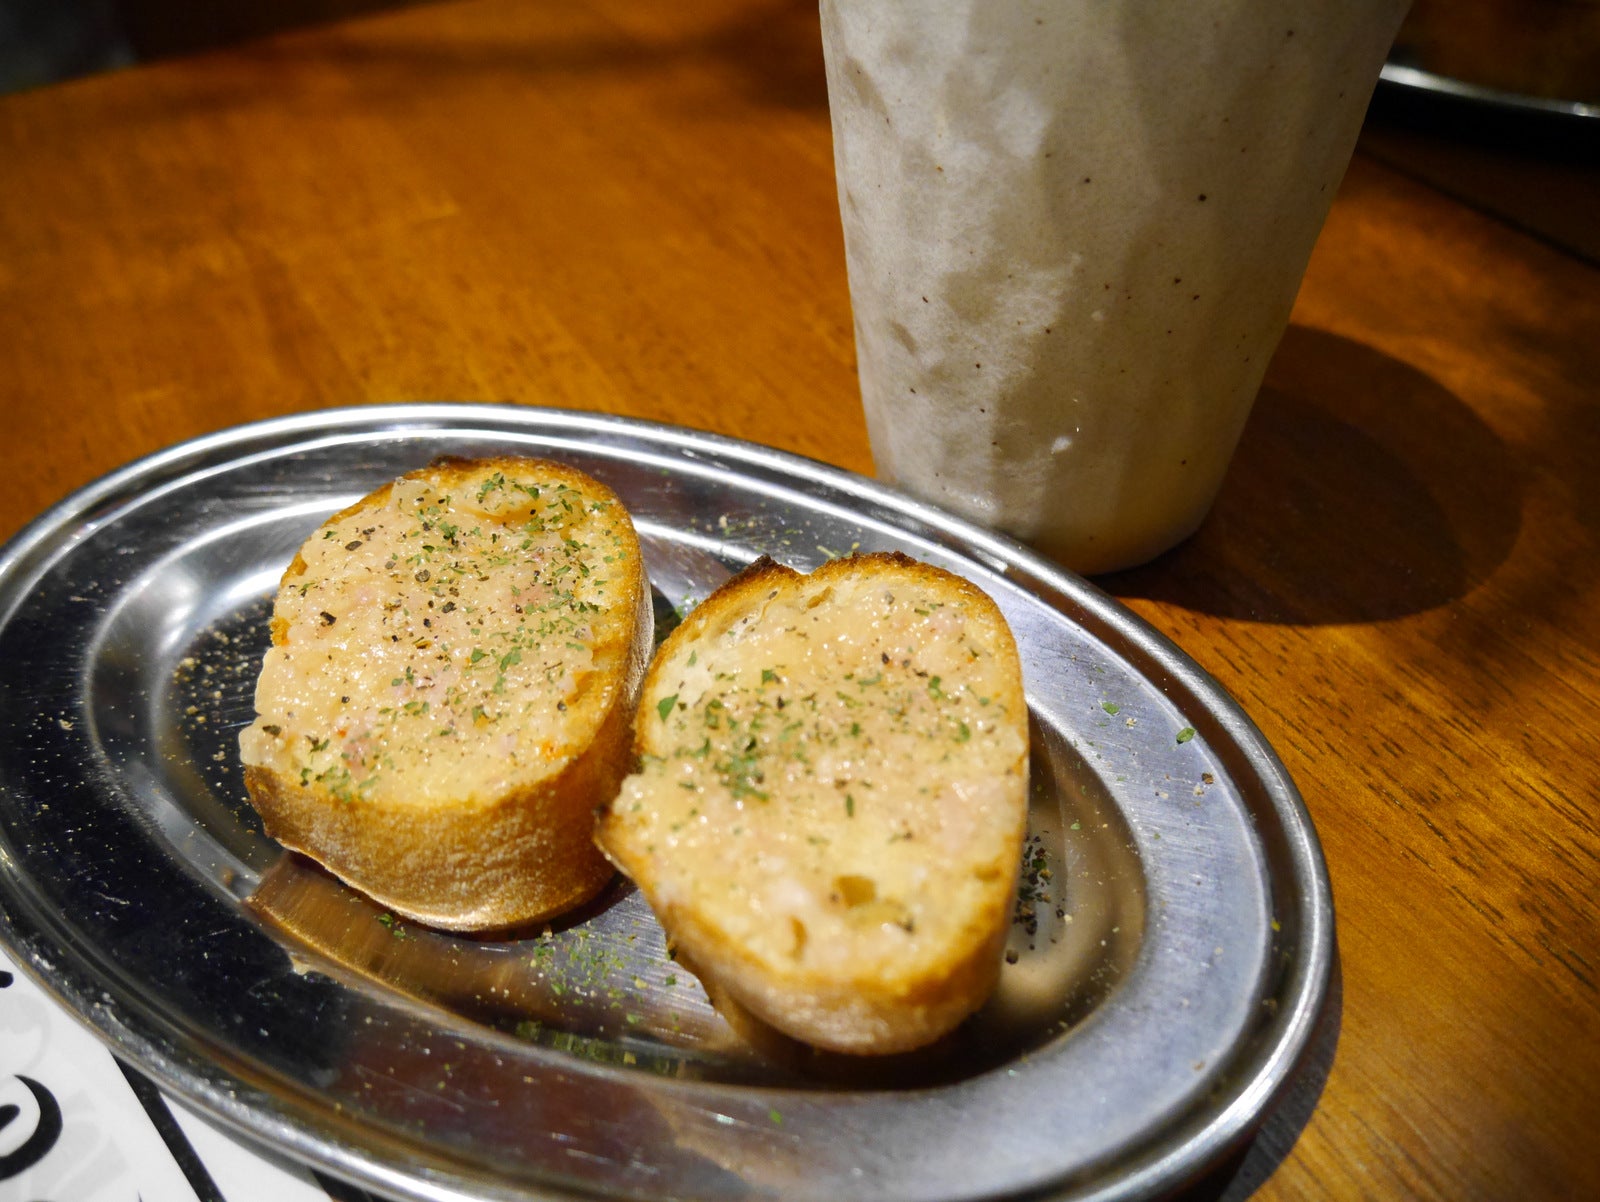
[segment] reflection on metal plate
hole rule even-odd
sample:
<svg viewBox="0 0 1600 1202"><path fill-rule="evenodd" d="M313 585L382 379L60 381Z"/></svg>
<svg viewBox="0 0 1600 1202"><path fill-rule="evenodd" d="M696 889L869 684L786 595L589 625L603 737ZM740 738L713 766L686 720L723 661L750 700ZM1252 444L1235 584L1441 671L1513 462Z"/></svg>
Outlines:
<svg viewBox="0 0 1600 1202"><path fill-rule="evenodd" d="M405 1197L954 1199L1029 1191L1055 1197L1144 1198L1187 1180L1241 1140L1281 1086L1310 1035L1331 968L1332 913L1317 841L1291 783L1248 719L1190 660L1116 603L1022 548L856 476L751 444L618 418L508 406L413 405L324 412L225 431L143 460L69 498L13 539L0 560L0 933L23 966L122 1054L201 1109L250 1136L346 1177ZM664 623L762 553L803 569L850 550L900 550L968 576L1001 604L1023 650L1032 725L1032 822L1006 967L992 1002L937 1048L880 1061L817 1054L712 1004L694 976L673 961L650 911L625 881L564 922L495 939L460 938L401 922L264 836L244 793L235 737L248 721L275 581L301 541L332 511L435 456L509 452L560 458L610 484L635 514Z"/></svg>

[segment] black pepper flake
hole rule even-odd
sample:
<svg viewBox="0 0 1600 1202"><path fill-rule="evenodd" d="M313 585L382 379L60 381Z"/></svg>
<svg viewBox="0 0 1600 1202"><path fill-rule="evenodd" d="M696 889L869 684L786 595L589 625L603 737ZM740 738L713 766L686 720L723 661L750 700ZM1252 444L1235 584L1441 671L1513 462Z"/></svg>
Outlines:
<svg viewBox="0 0 1600 1202"><path fill-rule="evenodd" d="M264 732L273 737L277 737L281 735L281 727L275 724L264 724L262 728Z"/></svg>
<svg viewBox="0 0 1600 1202"><path fill-rule="evenodd" d="M429 570L425 568L419 570L415 573L414 578L418 583L427 583L431 578L431 574Z"/></svg>
<svg viewBox="0 0 1600 1202"><path fill-rule="evenodd" d="M352 552L359 549L363 545L362 540L356 539L345 544L345 550Z"/></svg>
<svg viewBox="0 0 1600 1202"><path fill-rule="evenodd" d="M1022 928L1030 938L1038 931L1038 914L1036 904L1045 901L1051 875L1043 842L1038 835L1030 835L1025 841L1012 923Z"/></svg>
<svg viewBox="0 0 1600 1202"><path fill-rule="evenodd" d="M326 625L330 626L336 623L336 617L331 613L323 610L320 615L322 622Z"/></svg>
<svg viewBox="0 0 1600 1202"><path fill-rule="evenodd" d="M454 601L447 601L441 608L441 612L446 613L452 612L456 609L456 605Z"/></svg>

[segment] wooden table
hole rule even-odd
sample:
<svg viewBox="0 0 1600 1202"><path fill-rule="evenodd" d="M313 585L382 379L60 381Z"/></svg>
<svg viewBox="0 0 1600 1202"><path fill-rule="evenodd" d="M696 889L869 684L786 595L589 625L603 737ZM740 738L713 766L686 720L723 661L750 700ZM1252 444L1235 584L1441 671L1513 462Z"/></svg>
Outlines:
<svg viewBox="0 0 1600 1202"><path fill-rule="evenodd" d="M872 466L860 413L816 19L812 0L584 0L572 3L469 0L402 11L0 99L0 387L5 416L0 537L72 489L142 453L241 421L325 406L414 399L506 400L635 415L751 438L867 473ZM1322 836L1338 901L1340 970L1329 1035L1232 1179L1210 1183L1229 1197L1511 1199L1600 1197L1593 1127L1600 1114L1600 929L1591 897L1600 849L1600 271L1358 153L1341 190L1221 502L1199 536L1158 563L1102 582L1211 671L1257 720L1299 783Z"/></svg>

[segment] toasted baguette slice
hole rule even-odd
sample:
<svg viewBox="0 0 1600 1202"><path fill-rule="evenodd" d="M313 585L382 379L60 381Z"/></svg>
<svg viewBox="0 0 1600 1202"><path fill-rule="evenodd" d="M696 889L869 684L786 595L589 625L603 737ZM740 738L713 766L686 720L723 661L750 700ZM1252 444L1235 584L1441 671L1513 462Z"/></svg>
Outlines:
<svg viewBox="0 0 1600 1202"><path fill-rule="evenodd" d="M477 461L445 460L402 477L329 519L302 547L281 580L256 696L257 719L239 738L247 788L269 834L400 914L440 928L471 930L507 927L553 915L589 899L612 872L592 843L593 809L613 795L630 762L631 712L649 655L654 620L639 545L628 515L613 492L578 471L551 462L507 457Z"/></svg>
<svg viewBox="0 0 1600 1202"><path fill-rule="evenodd" d="M1028 726L1019 662L1012 634L992 600L966 580L902 556L875 554L831 561L807 576L762 559L709 596L662 645L647 676L634 728L640 766L601 815L596 837L609 856L637 883L665 929L714 997L725 996L786 1034L826 1050L876 1054L909 1050L933 1042L981 1005L997 981L1026 826Z"/></svg>

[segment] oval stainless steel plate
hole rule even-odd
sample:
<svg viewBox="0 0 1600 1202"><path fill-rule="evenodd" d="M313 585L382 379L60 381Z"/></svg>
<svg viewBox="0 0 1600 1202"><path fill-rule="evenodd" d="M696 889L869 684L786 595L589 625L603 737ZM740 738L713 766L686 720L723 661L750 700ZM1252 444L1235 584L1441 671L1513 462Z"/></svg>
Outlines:
<svg viewBox="0 0 1600 1202"><path fill-rule="evenodd" d="M1252 723L1193 662L1123 607L1023 548L852 474L744 442L624 419L527 407L433 404L335 410L236 428L146 458L71 496L15 537L0 560L0 932L17 960L116 1049L185 1099L249 1137L344 1177L406 1198L949 1199L1013 1195L1110 1199L1153 1196L1193 1177L1248 1134L1304 1050L1328 986L1334 936L1328 883L1313 829L1290 780ZM277 578L299 543L334 509L436 456L510 452L561 459L609 483L629 506L641 534L663 624L760 553L804 569L849 550L901 550L970 577L1001 604L1022 647L1033 730L1032 826L1007 963L994 1001L938 1049L879 1063L820 1056L716 1012L692 975L673 963L649 911L625 883L559 926L496 940L457 938L401 923L262 836L235 764Z"/></svg>

